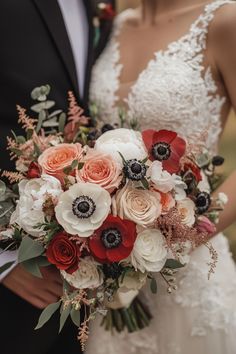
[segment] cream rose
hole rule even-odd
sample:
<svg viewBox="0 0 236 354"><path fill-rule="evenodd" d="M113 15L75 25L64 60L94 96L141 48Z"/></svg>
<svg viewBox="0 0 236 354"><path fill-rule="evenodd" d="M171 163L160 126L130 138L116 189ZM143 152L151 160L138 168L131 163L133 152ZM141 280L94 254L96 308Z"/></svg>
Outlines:
<svg viewBox="0 0 236 354"><path fill-rule="evenodd" d="M16 209L13 213L11 217L10 224L17 224L24 229L24 231L33 236L37 237L42 235L43 233L42 229L35 229L36 225L45 221L45 215L43 211L43 205L46 199L49 195L56 199L63 193L60 182L52 176L46 175L41 175L43 177L29 180L22 180L19 184L19 191L20 197Z"/></svg>
<svg viewBox="0 0 236 354"><path fill-rule="evenodd" d="M122 163L122 160L119 154L120 152L126 160L136 159L141 161L147 157L147 152L145 146L143 142L141 133L130 129L121 128L119 129L111 130L105 133L98 138L95 145L95 150L99 151L103 153L111 155L114 159L120 163Z"/></svg>
<svg viewBox="0 0 236 354"><path fill-rule="evenodd" d="M110 155L104 154L93 150L89 150L84 160L84 165L82 169L78 171L78 179L87 182L94 183L99 185L105 189L110 193L111 193L118 188L123 178L122 173L122 169L121 165L114 161Z"/></svg>
<svg viewBox="0 0 236 354"><path fill-rule="evenodd" d="M64 271L60 271L63 277L69 284L77 289L94 289L99 287L103 282L103 277L102 273L99 269L97 264L92 257L86 257L82 259L81 259L79 263L79 266L78 270L71 274L68 273Z"/></svg>
<svg viewBox="0 0 236 354"><path fill-rule="evenodd" d="M162 234L159 229L148 229L140 233L139 233L135 242L133 250L130 257L132 265L137 269L144 273L147 272L159 272L164 266L167 259L167 247L165 238Z"/></svg>
<svg viewBox="0 0 236 354"><path fill-rule="evenodd" d="M126 219L131 220L137 224L144 227L148 227L152 226L160 215L162 210L161 205L161 198L159 193L154 191L144 190L134 188L132 183L127 183L125 187L118 191L116 195L113 198L112 202L113 210L113 214L122 218L122 219Z"/></svg>
<svg viewBox="0 0 236 354"><path fill-rule="evenodd" d="M60 195L58 204L55 209L57 221L64 229L68 233L72 235L78 235L81 237L88 237L92 235L94 231L100 227L107 217L110 211L111 201L110 194L104 189L98 185L89 183L76 183L65 192Z"/></svg>
<svg viewBox="0 0 236 354"><path fill-rule="evenodd" d="M38 162L42 169L43 173L54 176L59 179L63 178L64 174L63 170L67 167L71 166L72 162L75 160L80 160L83 154L83 149L80 143L73 144L69 144L63 143L65 144L60 144L56 146L53 146L45 150L39 157Z"/></svg>
<svg viewBox="0 0 236 354"><path fill-rule="evenodd" d="M195 223L195 206L194 202L190 199L189 198L185 198L185 199L178 201L177 206L178 211L182 219L183 224L184 224L190 227Z"/></svg>

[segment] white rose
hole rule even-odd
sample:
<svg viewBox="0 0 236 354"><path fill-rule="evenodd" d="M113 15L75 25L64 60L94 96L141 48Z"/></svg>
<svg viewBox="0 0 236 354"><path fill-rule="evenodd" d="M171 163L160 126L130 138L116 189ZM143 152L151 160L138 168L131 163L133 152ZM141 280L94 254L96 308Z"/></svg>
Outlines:
<svg viewBox="0 0 236 354"><path fill-rule="evenodd" d="M125 160L129 160L133 159L142 160L147 157L147 152L145 146L143 142L141 133L130 129L121 128L117 129L111 130L105 133L98 138L95 145L95 150L111 155L114 159L120 163L123 163L119 153L121 153L125 159Z"/></svg>
<svg viewBox="0 0 236 354"><path fill-rule="evenodd" d="M148 171L148 177L149 175L151 180L155 185L155 186L159 191L163 193L167 193L174 189L174 188L178 182L179 178L176 174L171 174L165 170L163 170L162 162L158 161L154 161L150 167Z"/></svg>
<svg viewBox="0 0 236 354"><path fill-rule="evenodd" d="M183 224L184 224L190 227L195 223L195 206L194 202L190 199L188 198L184 198L186 199L180 200L178 201L177 206L178 211L182 219Z"/></svg>
<svg viewBox="0 0 236 354"><path fill-rule="evenodd" d="M64 229L68 233L72 235L78 235L81 237L88 237L92 235L96 229L100 227L107 217L110 211L111 201L110 194L104 189L98 185L90 183L76 183L65 192L60 195L58 204L55 209L57 219L59 223Z"/></svg>
<svg viewBox="0 0 236 354"><path fill-rule="evenodd" d="M17 203L17 206L11 217L10 224L16 224L20 226L24 231L33 236L38 237L45 233L41 229L35 229L36 225L45 221L45 216L43 210L43 205L46 199L49 195L53 198L58 198L62 192L60 181L52 176L46 175L42 175L42 177L29 180L22 180L19 184L19 191L20 197Z"/></svg>
<svg viewBox="0 0 236 354"><path fill-rule="evenodd" d="M80 261L78 270L71 274L69 274L65 271L61 271L63 278L72 286L77 289L94 289L99 287L103 282L103 276L97 265L97 264L92 257L86 257L80 260Z"/></svg>
<svg viewBox="0 0 236 354"><path fill-rule="evenodd" d="M162 234L159 229L147 229L138 235L134 245L134 247L130 257L132 265L137 269L144 273L145 272L160 272L164 265L167 259L167 247L165 238Z"/></svg>
<svg viewBox="0 0 236 354"><path fill-rule="evenodd" d="M132 221L141 226L146 227L152 226L160 215L162 207L160 202L161 198L159 193L153 191L134 188L132 183L127 183L126 186L119 191L117 193L113 198L112 203L113 209L113 213L116 217L117 215L123 219L127 219Z"/></svg>

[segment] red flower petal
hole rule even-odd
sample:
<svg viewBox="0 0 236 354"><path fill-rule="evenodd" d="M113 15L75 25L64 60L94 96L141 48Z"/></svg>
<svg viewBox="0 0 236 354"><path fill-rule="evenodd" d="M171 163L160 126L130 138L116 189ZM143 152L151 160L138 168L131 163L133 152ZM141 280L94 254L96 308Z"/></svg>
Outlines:
<svg viewBox="0 0 236 354"><path fill-rule="evenodd" d="M172 143L171 144L171 150L175 153L180 157L182 157L184 154L186 150L186 141L183 139L179 137L176 137Z"/></svg>
<svg viewBox="0 0 236 354"><path fill-rule="evenodd" d="M107 257L110 262L118 262L128 257L130 254L132 250L132 247L128 248L125 247L121 245L117 248L115 248L107 250Z"/></svg>
<svg viewBox="0 0 236 354"><path fill-rule="evenodd" d="M166 130L162 130L155 132L153 140L155 144L159 142L164 142L170 144L176 139L177 135L177 133L172 131Z"/></svg>
<svg viewBox="0 0 236 354"><path fill-rule="evenodd" d="M150 151L153 145L153 138L156 132L155 130L146 130L142 132L142 137L145 145L148 151Z"/></svg>
<svg viewBox="0 0 236 354"><path fill-rule="evenodd" d="M97 234L96 236L92 236L89 240L89 247L94 256L100 259L106 259L106 249L103 245L100 238L100 233L99 235Z"/></svg>

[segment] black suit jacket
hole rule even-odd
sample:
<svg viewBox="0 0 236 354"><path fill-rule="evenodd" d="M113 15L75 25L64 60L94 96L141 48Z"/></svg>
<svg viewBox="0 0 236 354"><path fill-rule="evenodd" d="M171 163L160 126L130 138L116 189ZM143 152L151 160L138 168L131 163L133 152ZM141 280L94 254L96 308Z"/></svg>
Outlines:
<svg viewBox="0 0 236 354"><path fill-rule="evenodd" d="M6 151L6 136L10 134L11 129L18 131L16 108L16 103L27 108L31 107L30 94L32 88L46 84L50 84L52 91L51 98L57 102L58 107L66 111L67 105L67 91L72 90L75 94L79 103L86 109L87 105L91 70L94 61L103 48L109 35L111 27L111 20L101 24L101 33L100 42L95 50L94 45L94 32L93 19L97 1L84 0L89 24L89 37L87 65L83 100L81 99L77 81L74 59L62 15L57 0L0 0L0 7L0 168L5 169L12 167L9 161L9 157Z"/></svg>

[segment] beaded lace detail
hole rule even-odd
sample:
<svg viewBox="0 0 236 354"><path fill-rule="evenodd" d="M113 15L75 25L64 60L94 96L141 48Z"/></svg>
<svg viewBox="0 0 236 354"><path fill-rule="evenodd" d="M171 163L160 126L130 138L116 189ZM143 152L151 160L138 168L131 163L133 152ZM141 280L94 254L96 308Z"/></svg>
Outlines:
<svg viewBox="0 0 236 354"><path fill-rule="evenodd" d="M179 288L173 295L166 294L166 286L157 277L159 293L155 296L151 295L149 289L144 290L143 300L145 298L154 315L153 321L149 327L138 333L130 334L124 333L113 336L106 332L96 322L92 328L91 337L86 354L106 354L110 353L117 354L189 354L210 353L219 354L233 354L235 350L236 316L235 296L236 292L236 270L229 249L227 239L221 234L214 237L212 242L219 255L219 260L216 272L208 282L207 277L209 256L207 248L203 246L194 251L188 266L179 272L177 281ZM217 93L217 87L214 81L210 67L204 68L203 63L209 25L213 19L215 11L223 5L235 3L228 0L217 0L206 6L204 12L192 25L188 33L176 41L169 44L166 50L158 51L132 87L126 101L128 108L128 115L130 119L137 118L141 128L166 129L174 130L196 143L203 132L208 131L206 142L209 149L214 153L216 148L221 130L221 111L226 99ZM117 36L124 22L133 16L133 10L128 10L117 16L114 30L108 45L94 67L91 86L91 101L97 103L101 117L107 123L115 124L119 122L117 105L119 98L117 93L120 85L120 76L122 67Z"/></svg>
<svg viewBox="0 0 236 354"><path fill-rule="evenodd" d="M172 129L191 140L192 135L195 139L207 130L208 134L206 145L215 152L219 136L221 132L221 109L226 99L217 94L217 87L214 81L210 67L205 69L202 64L206 47L208 28L210 23L214 17L214 13L220 6L234 2L227 0L218 0L206 6L205 10L191 26L189 32L176 41L169 44L166 50L157 51L154 57L140 74L137 80L131 89L126 101L128 108L128 116L130 120L135 118L138 122L141 129L145 127L156 129ZM117 16L110 42L94 67L91 86L91 101L96 102L99 108L101 119L113 123L119 123L117 103L119 99L117 92L119 88L121 70L119 44L117 40L117 36L121 29L124 22L133 16L135 10L129 9Z"/></svg>

